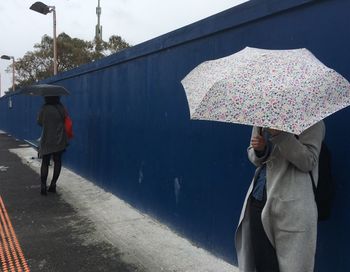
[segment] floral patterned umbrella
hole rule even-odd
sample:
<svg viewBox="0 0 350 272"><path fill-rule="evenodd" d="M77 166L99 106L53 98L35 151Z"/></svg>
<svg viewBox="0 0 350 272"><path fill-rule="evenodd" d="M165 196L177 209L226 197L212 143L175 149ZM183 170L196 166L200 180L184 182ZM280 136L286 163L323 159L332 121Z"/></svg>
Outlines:
<svg viewBox="0 0 350 272"><path fill-rule="evenodd" d="M194 69L181 81L185 90L190 110L191 119L209 120L235 123L272 128L289 132L295 134L299 134L309 127L333 113L350 105L350 85L348 81L335 71L327 67L321 62L307 49L279 50L269 50L245 47L246 48L232 55L215 60L207 61L199 65Z"/></svg>

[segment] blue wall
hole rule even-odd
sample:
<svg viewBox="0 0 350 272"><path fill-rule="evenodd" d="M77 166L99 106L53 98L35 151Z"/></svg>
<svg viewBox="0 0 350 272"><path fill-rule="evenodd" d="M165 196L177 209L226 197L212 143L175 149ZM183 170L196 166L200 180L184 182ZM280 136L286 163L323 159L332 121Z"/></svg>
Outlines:
<svg viewBox="0 0 350 272"><path fill-rule="evenodd" d="M75 137L64 157L66 166L124 199L137 208L152 215L205 248L231 262L236 263L233 241L235 229L244 197L254 170L246 158L246 148L249 142L250 128L246 126L202 121L191 121L184 91L179 81L191 70L202 61L229 55L247 46L264 48L281 49L306 47L326 64L350 79L350 31L348 15L350 0L326 0L322 1L302 0L255 0L244 4L101 60L58 75L45 81L65 86L71 91L71 96L63 99L74 121ZM331 221L320 224L316 271L350 271L349 252L350 206L348 174L346 170L350 162L347 154L350 149L348 120L350 116L350 110L346 109L326 119L328 143L333 153L333 170L337 185L337 197ZM42 99L13 96L13 109L7 109L8 97L0 99L0 128L22 139L35 139L41 134L34 121Z"/></svg>

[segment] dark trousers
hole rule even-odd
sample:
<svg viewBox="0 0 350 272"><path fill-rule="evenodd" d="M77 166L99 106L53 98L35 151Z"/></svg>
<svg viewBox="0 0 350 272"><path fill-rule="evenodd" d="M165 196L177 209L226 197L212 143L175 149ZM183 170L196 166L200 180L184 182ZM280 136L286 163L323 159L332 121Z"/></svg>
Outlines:
<svg viewBox="0 0 350 272"><path fill-rule="evenodd" d="M263 208L265 204L265 201L259 201L250 196L250 230L252 241L253 247L253 251L256 267L257 272L279 272L278 262L276 252L274 248L270 242L263 228L261 220L261 213Z"/></svg>
<svg viewBox="0 0 350 272"><path fill-rule="evenodd" d="M41 180L42 186L46 186L46 182L48 174L48 170L50 162L51 156L52 156L54 163L54 168L53 175L51 183L52 186L55 186L61 171L62 161L61 163L62 151L54 153L45 155L42 156L41 173Z"/></svg>

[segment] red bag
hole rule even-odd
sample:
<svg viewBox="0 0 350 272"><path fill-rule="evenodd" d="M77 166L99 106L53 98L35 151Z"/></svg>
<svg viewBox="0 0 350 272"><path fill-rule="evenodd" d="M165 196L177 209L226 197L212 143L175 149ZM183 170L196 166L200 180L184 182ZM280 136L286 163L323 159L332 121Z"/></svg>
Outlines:
<svg viewBox="0 0 350 272"><path fill-rule="evenodd" d="M66 134L68 138L69 139L73 138L73 124L71 119L70 116L69 116L67 111L65 111L65 115L64 122Z"/></svg>

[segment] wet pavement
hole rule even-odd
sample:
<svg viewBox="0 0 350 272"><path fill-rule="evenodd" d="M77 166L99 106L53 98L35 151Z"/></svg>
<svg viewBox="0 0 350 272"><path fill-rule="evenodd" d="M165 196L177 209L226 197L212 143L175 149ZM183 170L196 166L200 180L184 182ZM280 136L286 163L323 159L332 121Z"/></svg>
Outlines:
<svg viewBox="0 0 350 272"><path fill-rule="evenodd" d="M123 258L123 253L110 243L96 239L96 230L93 223L89 219L78 214L74 208L62 199L60 193L56 194L50 193L46 196L40 196L40 176L28 166L22 163L20 158L8 150L24 147L26 143L18 141L4 134L0 134L0 193L3 203L1 227L1 247L0 251L1 271L50 271L54 272L62 271L66 272L73 271L120 271L124 272L135 271L147 271L138 264L127 263ZM13 228L13 235L11 235L11 224ZM4 214L8 213L8 221Z"/></svg>
<svg viewBox="0 0 350 272"><path fill-rule="evenodd" d="M50 193L46 196L40 195L40 161L37 157L37 152L25 142L19 141L4 133L0 133L0 259L2 272L33 271L61 272L93 272L97 271L130 272L238 272L237 267L233 266L194 244L154 218L135 209L121 199L64 167L57 184L57 194ZM52 172L50 168L48 182Z"/></svg>

